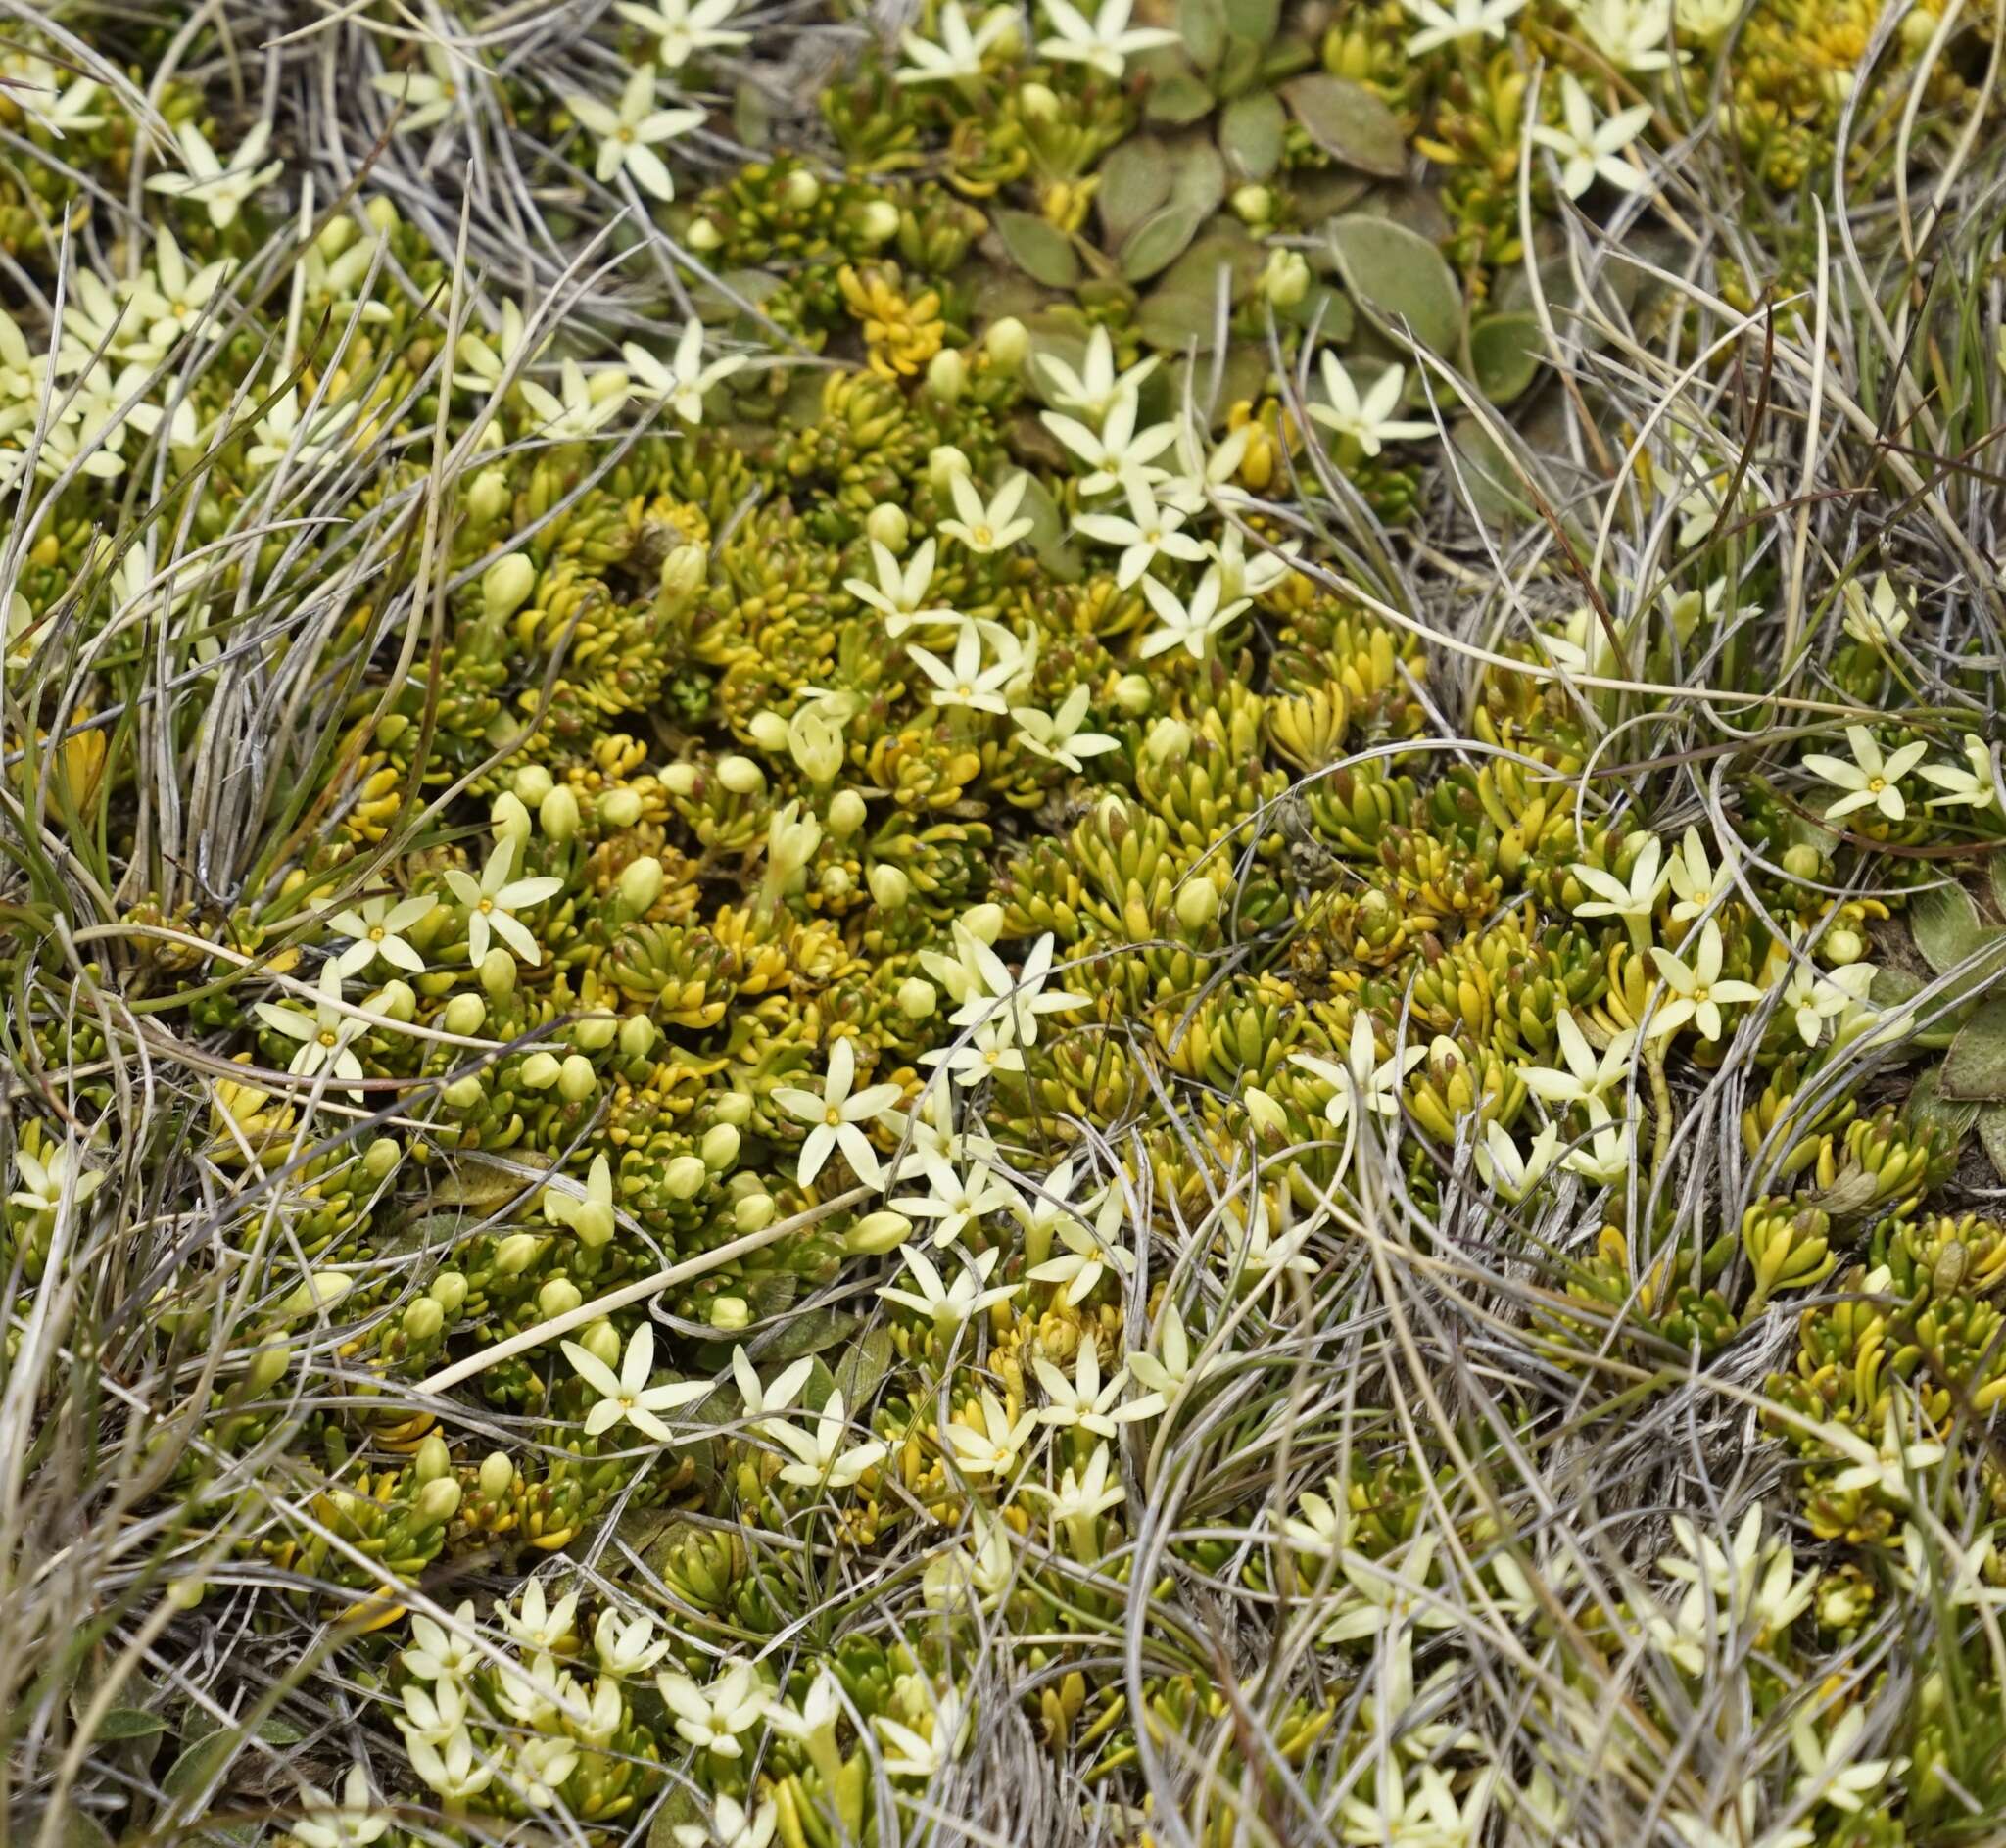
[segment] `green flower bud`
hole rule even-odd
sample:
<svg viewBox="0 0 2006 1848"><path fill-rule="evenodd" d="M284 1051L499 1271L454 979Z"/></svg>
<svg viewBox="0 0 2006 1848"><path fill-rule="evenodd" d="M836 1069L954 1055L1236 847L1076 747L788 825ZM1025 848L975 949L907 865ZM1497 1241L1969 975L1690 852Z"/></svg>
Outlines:
<svg viewBox="0 0 2006 1848"><path fill-rule="evenodd" d="M708 577L709 558L707 549L701 545L686 544L673 547L663 561L659 575L659 585L665 594L675 599L691 598L702 588Z"/></svg>
<svg viewBox="0 0 2006 1848"><path fill-rule="evenodd" d="M482 1463L478 1474L478 1484L482 1495L491 1502L498 1502L507 1496L514 1485L516 1473L514 1464L506 1452L498 1449L489 1453Z"/></svg>
<svg viewBox="0 0 2006 1848"><path fill-rule="evenodd" d="M927 391L942 404L952 404L962 397L967 387L968 373L967 363L958 350L943 347L929 363L926 378Z"/></svg>
<svg viewBox="0 0 2006 1848"><path fill-rule="evenodd" d="M559 1078L561 1067L558 1059L549 1052L540 1050L527 1055L519 1070L519 1081L530 1089L543 1090L554 1085Z"/></svg>
<svg viewBox="0 0 2006 1848"><path fill-rule="evenodd" d="M971 474L971 464L963 451L951 446L938 446L930 450L928 462L928 479L936 493L945 496L951 494L953 479Z"/></svg>
<svg viewBox="0 0 2006 1848"><path fill-rule="evenodd" d="M478 968L479 984L489 997L498 999L513 992L517 982L517 968L511 952L498 946L490 949L483 958Z"/></svg>
<svg viewBox="0 0 2006 1848"><path fill-rule="evenodd" d="M1786 848L1781 858L1783 869L1791 878L1810 879L1817 877L1822 867L1822 856L1817 848L1810 843L1798 842Z"/></svg>
<svg viewBox="0 0 2006 1848"><path fill-rule="evenodd" d="M313 1273L281 1302L280 1312L287 1316L303 1316L317 1309L331 1312L353 1287L353 1280L343 1273L327 1270Z"/></svg>
<svg viewBox="0 0 2006 1848"><path fill-rule="evenodd" d="M379 1137L371 1142L363 1156L363 1170L370 1180L379 1183L388 1178L398 1165L402 1158L402 1148L392 1137Z"/></svg>
<svg viewBox="0 0 2006 1848"><path fill-rule="evenodd" d="M405 1335L414 1342L421 1343L429 1342L438 1336L444 1328L445 1313L441 1305L430 1296L419 1299L406 1309L402 1319L402 1328Z"/></svg>
<svg viewBox="0 0 2006 1848"><path fill-rule="evenodd" d="M643 805L639 793L629 788L622 787L606 792L599 797L597 805L599 819L608 827L619 829L631 828L640 820Z"/></svg>
<svg viewBox="0 0 2006 1848"><path fill-rule="evenodd" d="M451 1468L451 1453L443 1438L435 1431L427 1436L418 1446L413 1459L413 1475L420 1485L434 1482L445 1476Z"/></svg>
<svg viewBox="0 0 2006 1848"><path fill-rule="evenodd" d="M512 792L527 808L534 809L544 801L555 786L554 778L546 766L532 764L519 769L512 780Z"/></svg>
<svg viewBox="0 0 2006 1848"><path fill-rule="evenodd" d="M694 766L685 763L676 763L666 766L659 774L659 780L664 788L673 796L687 798L693 794L697 781L697 773Z"/></svg>
<svg viewBox="0 0 2006 1848"><path fill-rule="evenodd" d="M512 552L504 554L488 567L481 580L484 612L490 622L499 624L515 614L529 599L537 584L537 567L525 553Z"/></svg>
<svg viewBox="0 0 2006 1848"><path fill-rule="evenodd" d="M535 1261L542 1242L530 1233L514 1233L502 1240L497 1247L494 1259L495 1269L503 1276L518 1275Z"/></svg>
<svg viewBox="0 0 2006 1848"><path fill-rule="evenodd" d="M497 797L491 809L491 833L498 843L512 839L519 853L531 834L532 823L530 812L521 799L508 790Z"/></svg>
<svg viewBox="0 0 2006 1848"><path fill-rule="evenodd" d="M263 1346L254 1353L247 1375L247 1384L252 1394L259 1395L268 1391L284 1378L290 1367L292 1352L289 1343L279 1342Z"/></svg>
<svg viewBox="0 0 2006 1848"><path fill-rule="evenodd" d="M1266 223L1272 217L1274 205L1273 195L1267 187L1257 184L1249 184L1236 189L1230 198L1229 204L1234 213L1250 226Z"/></svg>
<svg viewBox="0 0 2006 1848"><path fill-rule="evenodd" d="M868 203L858 216L859 231L864 239L874 244L882 244L898 232L900 221L900 214L897 207L886 200L880 199Z"/></svg>
<svg viewBox="0 0 2006 1848"><path fill-rule="evenodd" d="M617 1228L612 1208L601 1201L588 1201L575 1207L570 1223L573 1233L588 1250L597 1251L610 1242Z"/></svg>
<svg viewBox="0 0 2006 1848"><path fill-rule="evenodd" d="M363 1002L366 1011L400 1022L409 1022L416 1017L417 997L409 984L399 978L392 978L378 991Z"/></svg>
<svg viewBox="0 0 2006 1848"><path fill-rule="evenodd" d="M745 756L734 753L721 757L716 767L716 775L720 785L732 794L750 796L763 790L767 780L757 763Z"/></svg>
<svg viewBox="0 0 2006 1848"><path fill-rule="evenodd" d="M905 1242L912 1232L912 1222L902 1213L886 1208L871 1213L851 1226L844 1238L844 1250L850 1256L876 1256L890 1252Z"/></svg>
<svg viewBox="0 0 2006 1848"><path fill-rule="evenodd" d="M452 1519L458 1509L462 1498L462 1492L456 1478L446 1477L426 1483L419 1493L415 1504L415 1513L423 1526L439 1526Z"/></svg>
<svg viewBox="0 0 2006 1848"><path fill-rule="evenodd" d="M832 864L824 869L818 881L821 894L828 901L838 902L846 898L853 887L853 880L846 868L838 864Z"/></svg>
<svg viewBox="0 0 2006 1848"><path fill-rule="evenodd" d="M880 862L868 869L867 881L876 904L887 911L896 911L904 907L911 895L910 879L901 870L887 863Z"/></svg>
<svg viewBox="0 0 2006 1848"><path fill-rule="evenodd" d="M838 790L831 799L827 809L827 821L830 833L837 840L846 839L860 829L868 818L868 809L863 797L855 789Z"/></svg>
<svg viewBox="0 0 2006 1848"><path fill-rule="evenodd" d="M671 1198L680 1201L692 1200L703 1187L709 1178L709 1170L700 1157L685 1155L674 1158L666 1164L663 1175L663 1184Z"/></svg>
<svg viewBox="0 0 2006 1848"><path fill-rule="evenodd" d="M736 1332L749 1325L751 1318L749 1305L743 1298L736 1296L720 1296L712 1300L708 1314L710 1325L715 1329L726 1332Z"/></svg>
<svg viewBox="0 0 2006 1848"><path fill-rule="evenodd" d="M1819 946L1820 955L1831 966L1848 966L1859 961L1866 953L1866 941L1858 931L1846 925L1836 925L1826 932Z"/></svg>
<svg viewBox="0 0 2006 1848"><path fill-rule="evenodd" d="M790 755L805 777L818 787L826 786L840 773L843 760L843 737L841 728L834 723L813 704L796 711L788 726L788 744Z"/></svg>
<svg viewBox="0 0 2006 1848"><path fill-rule="evenodd" d="M1001 906L991 902L975 905L963 913L959 921L966 929L981 943L992 946L1000 934L1004 921L1004 914Z"/></svg>
<svg viewBox="0 0 2006 1848"><path fill-rule="evenodd" d="M788 746L788 728L787 720L778 713L768 710L754 714L746 726L753 740L760 748L777 755Z"/></svg>
<svg viewBox="0 0 2006 1848"><path fill-rule="evenodd" d="M821 196L822 186L813 173L803 168L797 168L788 174L783 184L783 197L787 205L797 211L803 211L813 206Z"/></svg>
<svg viewBox="0 0 2006 1848"><path fill-rule="evenodd" d="M579 1338L580 1344L588 1351L607 1365L617 1367L622 1357L622 1343L618 1332L609 1320L602 1318L588 1327Z"/></svg>
<svg viewBox="0 0 2006 1848"><path fill-rule="evenodd" d="M470 1110L479 1104L485 1094L481 1076L469 1073L445 1086L441 1092L442 1099L450 1108L461 1111Z"/></svg>
<svg viewBox="0 0 2006 1848"><path fill-rule="evenodd" d="M323 260L331 263L352 247L360 234L359 228L353 217L344 213L332 216L314 240L314 247Z"/></svg>
<svg viewBox="0 0 2006 1848"><path fill-rule="evenodd" d="M579 1306L583 1300L581 1292L568 1278L559 1276L547 1280L538 1293L538 1309L545 1318L554 1318L568 1313Z"/></svg>
<svg viewBox="0 0 2006 1848"><path fill-rule="evenodd" d="M538 808L538 821L546 836L554 844L564 845L576 836L581 825L581 811L576 795L568 785L556 785L541 799Z"/></svg>
<svg viewBox="0 0 2006 1848"><path fill-rule="evenodd" d="M623 907L630 915L638 916L646 912L660 896L664 883L664 871L659 859L651 855L636 858L624 868L617 882L618 896Z"/></svg>
<svg viewBox="0 0 2006 1848"><path fill-rule="evenodd" d="M917 1021L926 1019L933 1014L937 1005L937 993L933 984L918 976L911 976L902 982L897 992L897 1004L901 1012L910 1019Z"/></svg>
<svg viewBox="0 0 2006 1848"><path fill-rule="evenodd" d="M753 1106L751 1097L742 1092L734 1091L721 1094L711 1101L712 1114L717 1121L741 1129L750 1121Z"/></svg>
<svg viewBox="0 0 2006 1848"><path fill-rule="evenodd" d="M772 1222L777 1209L776 1203L770 1195L762 1192L749 1194L740 1199L733 1208L733 1219L736 1230L742 1235L748 1235L763 1229Z"/></svg>
<svg viewBox="0 0 2006 1848"><path fill-rule="evenodd" d="M1005 316L992 323L987 331L984 342L986 353L999 368L1013 372L1021 369L1028 355L1030 345L1028 331L1021 320L1014 316Z"/></svg>
<svg viewBox="0 0 2006 1848"><path fill-rule="evenodd" d="M1181 762L1188 757L1194 739L1190 727L1180 720L1170 716L1157 721L1145 736L1143 750L1150 763L1158 766Z"/></svg>
<svg viewBox="0 0 2006 1848"><path fill-rule="evenodd" d="M597 1087L597 1076L591 1060L581 1053L574 1053L562 1060L558 1074L558 1087L560 1095L569 1103L581 1103L591 1096Z"/></svg>
<svg viewBox="0 0 2006 1848"><path fill-rule="evenodd" d="M377 233L386 236L398 229L402 221L394 203L384 195L378 194L371 197L363 209L364 215Z"/></svg>
<svg viewBox="0 0 2006 1848"><path fill-rule="evenodd" d="M506 476L500 468L490 468L482 471L474 480L468 492L467 502L469 514L477 524L485 525L498 520L510 504L511 496Z"/></svg>
<svg viewBox="0 0 2006 1848"><path fill-rule="evenodd" d="M1047 124L1058 121L1062 106L1059 97L1049 86L1037 81L1028 81L1019 86L1017 93L1019 113L1024 120L1040 124Z"/></svg>
<svg viewBox="0 0 2006 1848"><path fill-rule="evenodd" d="M428 1293L448 1313L456 1312L464 1303L468 1291L467 1280L463 1274L455 1270L443 1272L432 1281Z"/></svg>
<svg viewBox="0 0 2006 1848"><path fill-rule="evenodd" d="M892 502L880 502L872 508L865 521L865 530L868 537L896 555L904 552L910 538L910 521L904 510Z"/></svg>
<svg viewBox="0 0 2006 1848"><path fill-rule="evenodd" d="M1271 252L1260 278L1260 287L1266 300L1278 309L1294 308L1307 297L1312 279L1307 261L1300 253L1292 250L1278 249Z"/></svg>
<svg viewBox="0 0 2006 1848"><path fill-rule="evenodd" d="M589 1053L603 1051L612 1044L619 1030L620 1024L618 1018L610 1014L595 1014L582 1017L572 1025L571 1036L574 1042L581 1050Z"/></svg>
<svg viewBox="0 0 2006 1848"><path fill-rule="evenodd" d="M1155 688L1150 679L1138 674L1129 674L1119 678L1114 690L1117 707L1127 717L1138 718L1147 714L1155 704Z"/></svg>
<svg viewBox="0 0 2006 1848"><path fill-rule="evenodd" d="M487 1010L485 1002L481 996L468 992L461 992L451 999L441 1014L441 1022L444 1030L463 1037L470 1037L478 1033L485 1021Z"/></svg>
<svg viewBox="0 0 2006 1848"><path fill-rule="evenodd" d="M619 1045L623 1056L629 1059L645 1058L655 1044L657 1030L652 1019L644 1015L629 1016L621 1024L619 1032Z"/></svg>
<svg viewBox="0 0 2006 1848"><path fill-rule="evenodd" d="M716 225L708 218L698 217L693 221L685 234L685 241L691 249L700 254L706 254L719 248L723 241L722 234Z"/></svg>
<svg viewBox="0 0 2006 1848"><path fill-rule="evenodd" d="M729 1169L738 1160L741 1139L740 1129L731 1123L719 1121L706 1131L699 1144L699 1154L706 1168L714 1173Z"/></svg>

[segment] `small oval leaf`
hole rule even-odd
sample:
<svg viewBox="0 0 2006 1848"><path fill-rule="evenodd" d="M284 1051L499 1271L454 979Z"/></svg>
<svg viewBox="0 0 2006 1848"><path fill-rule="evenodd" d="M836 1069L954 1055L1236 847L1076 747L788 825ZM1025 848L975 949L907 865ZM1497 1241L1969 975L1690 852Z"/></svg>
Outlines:
<svg viewBox="0 0 2006 1848"><path fill-rule="evenodd" d="M1185 53L1202 71L1216 68L1225 49L1227 33L1226 12L1221 0L1182 0L1178 12L1178 24Z"/></svg>
<svg viewBox="0 0 2006 1848"><path fill-rule="evenodd" d="M1474 381L1492 403L1504 405L1522 394L1536 377L1543 355L1543 336L1537 319L1529 314L1492 314L1473 322L1470 332L1470 370Z"/></svg>
<svg viewBox="0 0 2006 1848"><path fill-rule="evenodd" d="M1181 352L1195 342L1203 352L1212 348L1218 323L1216 299L1210 294L1194 289L1164 288L1147 298L1137 310L1135 324L1138 335L1147 345L1163 351Z"/></svg>
<svg viewBox="0 0 2006 1848"><path fill-rule="evenodd" d="M1174 201L1160 209L1141 224L1122 245L1120 261L1122 274L1133 283L1156 275L1173 261L1190 244L1207 214Z"/></svg>
<svg viewBox="0 0 2006 1848"><path fill-rule="evenodd" d="M1110 248L1118 247L1136 225L1170 199L1173 175L1163 142L1153 135L1141 134L1129 138L1114 150L1100 167L1094 202Z"/></svg>
<svg viewBox="0 0 2006 1848"><path fill-rule="evenodd" d="M1916 893L1909 906L1910 930L1917 949L1934 972L1942 974L1967 959L1982 944L1983 924L1972 896L1959 884L1946 884Z"/></svg>
<svg viewBox="0 0 2006 1848"><path fill-rule="evenodd" d="M1985 1002L1959 1032L1940 1068L1939 1093L1946 1098L1991 1103L2006 1101L2006 997Z"/></svg>
<svg viewBox="0 0 2006 1848"><path fill-rule="evenodd" d="M115 1708L107 1712L96 1730L95 1737L98 1742L119 1741L147 1737L166 1730L166 1722L160 1716L134 1708Z"/></svg>
<svg viewBox="0 0 2006 1848"><path fill-rule="evenodd" d="M1385 218L1355 214L1336 220L1327 231L1345 285L1354 298L1395 323L1407 322L1416 340L1437 353L1452 355L1458 350L1462 319L1461 294L1446 261L1433 243Z"/></svg>
<svg viewBox="0 0 2006 1848"><path fill-rule="evenodd" d="M1211 114L1215 101L1212 90L1195 75L1185 72L1173 72L1153 82L1148 90L1144 107L1145 118L1150 121L1173 126L1188 125Z"/></svg>
<svg viewBox="0 0 2006 1848"><path fill-rule="evenodd" d="M1399 121L1388 107L1362 85L1323 72L1313 72L1292 79L1281 87L1281 95L1315 145L1343 164L1381 177L1398 177L1406 168L1407 143Z"/></svg>
<svg viewBox="0 0 2006 1848"><path fill-rule="evenodd" d="M1285 112L1271 91L1256 90L1234 100L1221 113L1218 135L1220 149L1241 174L1250 181L1264 181L1273 173L1281 160L1286 123Z"/></svg>
<svg viewBox="0 0 2006 1848"><path fill-rule="evenodd" d="M1058 289L1071 289L1078 282L1080 271L1077 255L1066 235L1031 213L1005 209L994 213L993 223L998 237L1010 259L1041 284Z"/></svg>

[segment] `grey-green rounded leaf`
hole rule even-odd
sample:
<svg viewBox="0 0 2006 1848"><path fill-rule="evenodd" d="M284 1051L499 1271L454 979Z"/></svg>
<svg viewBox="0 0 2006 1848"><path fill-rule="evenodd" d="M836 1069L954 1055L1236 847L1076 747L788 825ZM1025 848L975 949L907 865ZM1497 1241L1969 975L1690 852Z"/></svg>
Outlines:
<svg viewBox="0 0 2006 1848"><path fill-rule="evenodd" d="M1940 1068L1939 1092L1946 1098L1991 1103L2006 1101L2006 997L1985 1002L1958 1033Z"/></svg>
<svg viewBox="0 0 2006 1848"><path fill-rule="evenodd" d="M1118 247L1136 225L1170 199L1173 175L1163 142L1153 135L1141 134L1130 138L1113 151L1100 167L1094 202L1110 248Z"/></svg>
<svg viewBox="0 0 2006 1848"><path fill-rule="evenodd" d="M1055 289L1071 289L1079 281L1080 267L1077 255L1067 236L1031 213L1008 209L995 212L993 223L998 237L1010 259L1037 281Z"/></svg>
<svg viewBox="0 0 2006 1848"><path fill-rule="evenodd" d="M1119 256L1122 274L1131 282L1146 280L1164 270L1187 248L1208 214L1174 201L1156 212L1137 228L1124 243Z"/></svg>
<svg viewBox="0 0 2006 1848"><path fill-rule="evenodd" d="M1529 314L1504 313L1484 316L1471 324L1469 345L1471 376L1485 396L1495 403L1506 404L1525 391L1537 374L1543 355L1543 336L1537 319Z"/></svg>
<svg viewBox="0 0 2006 1848"><path fill-rule="evenodd" d="M1173 126L1186 125L1201 119L1212 112L1216 101L1212 89L1194 74L1174 71L1150 85L1144 105L1145 118L1152 122Z"/></svg>
<svg viewBox="0 0 2006 1848"><path fill-rule="evenodd" d="M1250 181L1266 180L1280 164L1287 118L1279 101L1272 92L1258 89L1236 99L1222 111L1218 131L1219 148L1238 172Z"/></svg>
<svg viewBox="0 0 2006 1848"><path fill-rule="evenodd" d="M1439 354L1454 355L1459 348L1463 311L1460 292L1445 259L1433 244L1403 226L1382 218L1356 213L1334 221L1327 232L1345 285L1355 299L1396 324L1406 322L1418 342Z"/></svg>
<svg viewBox="0 0 2006 1848"><path fill-rule="evenodd" d="M1210 71L1218 65L1224 52L1228 30L1225 8L1221 0L1181 0L1178 12L1178 25L1185 53L1201 71Z"/></svg>
<svg viewBox="0 0 2006 1848"><path fill-rule="evenodd" d="M1398 177L1406 168L1407 142L1398 119L1387 106L1362 85L1323 72L1311 72L1281 85L1281 96L1313 142L1340 163L1381 177Z"/></svg>

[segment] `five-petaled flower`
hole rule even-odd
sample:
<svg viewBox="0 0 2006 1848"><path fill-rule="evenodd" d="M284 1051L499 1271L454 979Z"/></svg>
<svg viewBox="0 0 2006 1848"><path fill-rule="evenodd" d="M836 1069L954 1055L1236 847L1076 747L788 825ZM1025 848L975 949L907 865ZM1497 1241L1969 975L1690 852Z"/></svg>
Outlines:
<svg viewBox="0 0 2006 1848"><path fill-rule="evenodd" d="M1889 822L1900 822L1906 817L1906 804L1899 784L1927 753L1928 743L1920 741L1904 745L1886 757L1870 732L1864 726L1852 725L1845 729L1853 762L1819 753L1806 754L1803 767L1844 793L1823 811L1823 818L1830 823L1871 806Z"/></svg>
<svg viewBox="0 0 2006 1848"><path fill-rule="evenodd" d="M599 1396L585 1417L585 1435L597 1438L624 1421L659 1444L673 1442L673 1434L657 1413L686 1407L714 1390L709 1381L682 1381L651 1387L647 1384L653 1368L654 1333L645 1322L629 1338L619 1374L581 1345L567 1340L561 1344L562 1351L584 1383Z"/></svg>
<svg viewBox="0 0 2006 1848"><path fill-rule="evenodd" d="M512 878L518 837L510 833L495 844L478 881L461 870L450 870L444 877L450 891L467 913L469 962L477 968L488 953L492 933L526 963L536 966L543 955L534 936L515 915L519 911L544 902L563 890L563 879L550 875Z"/></svg>
<svg viewBox="0 0 2006 1848"><path fill-rule="evenodd" d="M656 67L648 62L635 71L625 85L617 109L591 97L576 94L565 99L571 113L585 128L600 139L594 174L603 184L611 181L624 169L645 192L666 203L675 197L674 179L655 148L701 124L705 112L693 108L655 109Z"/></svg>
<svg viewBox="0 0 2006 1848"><path fill-rule="evenodd" d="M1689 961L1659 946L1650 950L1669 997L1657 1000L1646 1035L1653 1040L1670 1036L1691 1021L1696 1024L1704 1041L1717 1041L1723 1028L1722 1006L1762 1000L1764 990L1744 980L1720 978L1725 947L1718 924L1710 918L1700 926L1696 950Z"/></svg>
<svg viewBox="0 0 2006 1848"><path fill-rule="evenodd" d="M796 1170L799 1185L810 1186L833 1151L840 1151L860 1180L873 1187L883 1184L883 1167L862 1127L897 1101L902 1088L894 1084L874 1085L853 1093L855 1067L852 1042L846 1037L837 1039L831 1050L824 1086L820 1094L797 1087L776 1087L771 1094L774 1103L796 1119L812 1125L802 1147Z"/></svg>
<svg viewBox="0 0 2006 1848"><path fill-rule="evenodd" d="M1646 175L1619 156L1635 142L1653 114L1650 104L1630 105L1599 122L1586 89L1571 72L1561 72L1562 128L1537 124L1530 130L1532 140L1553 152L1561 161L1560 186L1569 198L1580 198L1599 178L1622 191L1641 191L1647 184Z"/></svg>
<svg viewBox="0 0 2006 1848"><path fill-rule="evenodd" d="M1320 367L1327 403L1312 402L1307 406L1310 418L1356 444L1365 457L1378 456L1385 442L1419 439L1437 435L1436 424L1424 420L1396 418L1392 414L1399 404L1405 381L1405 368L1395 363L1384 367L1361 398L1349 371L1333 353L1326 350L1320 356Z"/></svg>

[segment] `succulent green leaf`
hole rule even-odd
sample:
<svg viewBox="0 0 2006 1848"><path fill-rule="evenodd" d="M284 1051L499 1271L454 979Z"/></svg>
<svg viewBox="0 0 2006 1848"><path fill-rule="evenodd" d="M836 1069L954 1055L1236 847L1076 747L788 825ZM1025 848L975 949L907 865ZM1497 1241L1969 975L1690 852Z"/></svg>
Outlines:
<svg viewBox="0 0 2006 1848"><path fill-rule="evenodd" d="M1225 51L1228 29L1225 8L1221 0L1181 0L1178 12L1178 24L1185 53L1201 71L1210 71L1217 68Z"/></svg>
<svg viewBox="0 0 2006 1848"><path fill-rule="evenodd" d="M1136 225L1170 199L1173 175L1164 143L1154 135L1138 134L1116 149L1100 166L1095 202L1109 248L1118 247Z"/></svg>

